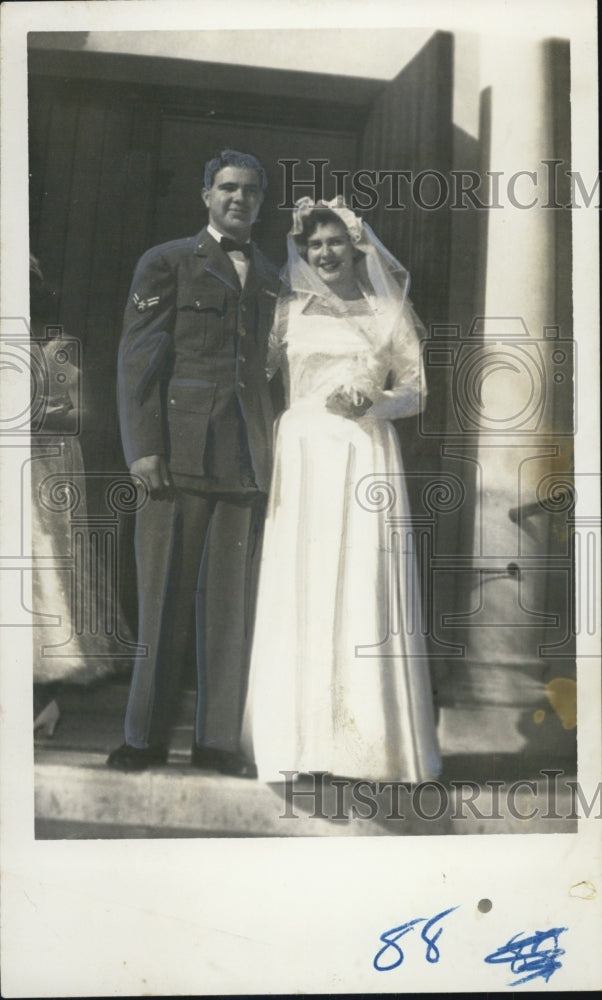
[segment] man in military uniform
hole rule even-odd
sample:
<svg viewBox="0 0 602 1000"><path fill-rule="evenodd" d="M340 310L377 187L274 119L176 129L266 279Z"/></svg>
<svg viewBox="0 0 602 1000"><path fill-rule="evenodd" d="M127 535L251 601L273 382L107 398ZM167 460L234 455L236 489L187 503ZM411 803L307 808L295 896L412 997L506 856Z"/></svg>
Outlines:
<svg viewBox="0 0 602 1000"><path fill-rule="evenodd" d="M124 450L131 474L146 484L151 498L137 512L135 543L138 576L140 653L135 664L125 722L125 743L108 756L108 765L135 772L166 761L180 674L191 624L196 622L198 689L192 765L247 777L254 776L254 766L241 755L239 745L253 611L253 578L264 506L270 477L273 412L265 370L266 347L278 288L278 272L249 239L266 188L265 170L253 156L227 149L205 165L203 196L210 222L196 237L174 241L148 250L137 266L126 310L118 367L120 415Z"/></svg>

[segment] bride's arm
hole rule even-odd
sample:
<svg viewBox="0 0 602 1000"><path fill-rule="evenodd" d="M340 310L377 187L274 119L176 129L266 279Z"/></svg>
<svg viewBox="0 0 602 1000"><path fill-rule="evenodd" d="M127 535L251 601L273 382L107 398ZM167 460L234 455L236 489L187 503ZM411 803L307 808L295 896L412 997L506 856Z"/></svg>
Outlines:
<svg viewBox="0 0 602 1000"><path fill-rule="evenodd" d="M391 350L390 367L392 388L375 392L373 405L366 414L380 419L393 420L414 415L422 411L426 403L427 391L422 357L421 340L426 334L426 329L407 300L402 315L391 340Z"/></svg>

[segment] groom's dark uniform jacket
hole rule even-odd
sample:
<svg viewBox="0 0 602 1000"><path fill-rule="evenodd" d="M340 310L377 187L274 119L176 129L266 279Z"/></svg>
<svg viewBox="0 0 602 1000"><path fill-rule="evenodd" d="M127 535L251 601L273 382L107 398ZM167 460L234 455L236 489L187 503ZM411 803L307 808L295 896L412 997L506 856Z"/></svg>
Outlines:
<svg viewBox="0 0 602 1000"><path fill-rule="evenodd" d="M266 347L278 288L278 271L252 243L249 272L242 292L234 264L205 229L197 237L175 241L148 250L136 269L127 308L119 357L120 411L123 443L128 466L137 458L155 454L165 455L173 475L203 479L203 486L236 489L248 486L252 474L259 489L266 491L269 485L273 416L269 390L265 374ZM244 432L237 437L232 434L238 423Z"/></svg>
<svg viewBox="0 0 602 1000"><path fill-rule="evenodd" d="M118 369L120 422L127 465L144 456L163 455L176 489L168 498L150 500L138 511L136 535L140 624L139 641L149 649L137 658L126 722L126 740L136 747L167 740L171 707L182 655L183 618L196 590L199 697L196 732L197 743L236 750L245 684L250 605L249 586L252 539L257 531L257 503L269 489L274 414L265 369L267 345L278 289L278 271L252 243L248 271L242 290L234 263L205 228L198 236L163 244L145 252L136 269L125 314Z"/></svg>

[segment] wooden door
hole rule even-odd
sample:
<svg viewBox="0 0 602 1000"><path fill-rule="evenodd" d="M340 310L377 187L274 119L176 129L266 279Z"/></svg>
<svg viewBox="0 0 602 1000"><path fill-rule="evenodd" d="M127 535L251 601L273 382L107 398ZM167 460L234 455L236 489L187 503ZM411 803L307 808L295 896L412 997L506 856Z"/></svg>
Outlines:
<svg viewBox="0 0 602 1000"><path fill-rule="evenodd" d="M445 33L436 33L374 101L359 145L358 167L371 171L405 171L408 177L400 179L393 190L389 181L377 184L378 202L365 216L383 243L411 272L410 297L431 338L433 332L450 324L450 270L451 234L450 197L444 197L453 164L454 132L452 117L453 73L453 37ZM442 549L456 553L463 520L470 517L469 503L458 510L457 496L465 496L465 485L458 475L444 468L443 445L451 387L451 368L427 366L428 401L427 406L428 427L442 429L442 434L425 433L422 415L397 422L412 510L415 542L420 566L422 620L420 625L427 639L432 660L441 663L460 653L459 647L439 628L444 614L454 608L457 580L454 573L434 572L435 561Z"/></svg>
<svg viewBox="0 0 602 1000"><path fill-rule="evenodd" d="M440 208L430 209L421 206L437 202L435 171L447 179L452 168L453 138L452 109L453 79L453 40L451 34L437 33L374 101L360 144L358 160L362 169L381 171L408 171L412 179L399 181L399 198L391 201L386 184L380 185L378 203L366 216L379 238L411 273L411 298L419 315L427 327L449 323L450 217L449 198ZM420 439L420 448L412 447L411 441L418 439L416 422L405 421L401 431L407 451L412 453L412 462L422 467L439 468L439 442ZM429 385L429 407L436 407L444 414L448 390L445 379L440 377L438 383ZM387 206L396 202L404 205L403 210ZM416 184L423 172L432 173Z"/></svg>
<svg viewBox="0 0 602 1000"><path fill-rule="evenodd" d="M252 236L270 259L279 266L284 263L286 252L285 238L291 224L291 209L281 207L285 201L285 171L279 160L294 159L299 161L295 176L310 179L314 170L307 164L310 159L328 160L328 168L324 170L326 183L332 169L347 169L355 162L357 135L349 130L304 128L295 123L294 118L276 128L266 121L247 122L212 121L202 117L167 112L161 114L161 135L159 155L159 188L155 204L153 242L158 243L198 232L208 219L201 197L203 167L206 160L223 148L232 148L253 153L265 167L269 186ZM334 194L334 189L325 183L325 195ZM299 185L299 196L312 191Z"/></svg>

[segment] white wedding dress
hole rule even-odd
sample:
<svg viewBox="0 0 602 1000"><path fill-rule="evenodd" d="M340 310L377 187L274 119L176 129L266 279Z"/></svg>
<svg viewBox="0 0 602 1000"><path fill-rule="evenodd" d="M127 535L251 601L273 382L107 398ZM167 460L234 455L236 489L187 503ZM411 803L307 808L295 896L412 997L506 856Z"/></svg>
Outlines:
<svg viewBox="0 0 602 1000"><path fill-rule="evenodd" d="M284 781L283 771L324 771L355 778L417 782L440 772L427 657L420 629L419 596L402 462L397 437L389 419L415 413L420 407L422 370L419 352L409 367L400 346L412 315L409 305L394 336L379 346L375 320L363 300L351 320L317 311L302 299L293 301L287 323L286 342L277 347L288 384L289 404L277 427L274 470L266 520L248 694L243 730L243 750L256 761L260 781ZM341 386L358 388L375 402L371 410L359 420L331 414L324 403L331 392ZM383 390L390 372L394 387Z"/></svg>

